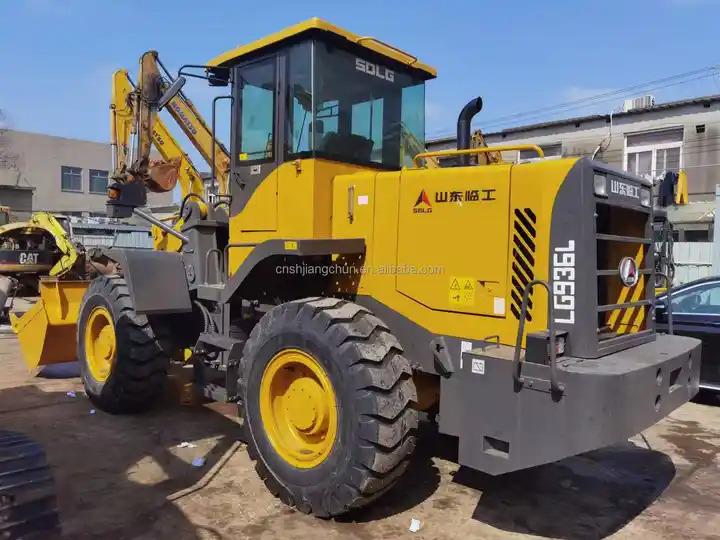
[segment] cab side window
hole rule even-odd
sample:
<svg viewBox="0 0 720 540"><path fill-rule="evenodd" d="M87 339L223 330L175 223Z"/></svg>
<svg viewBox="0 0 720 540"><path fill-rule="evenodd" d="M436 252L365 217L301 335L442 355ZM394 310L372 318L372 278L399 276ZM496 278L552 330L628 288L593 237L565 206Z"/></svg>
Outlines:
<svg viewBox="0 0 720 540"><path fill-rule="evenodd" d="M276 64L275 57L245 66L240 71L241 80L240 127L240 153L238 157L240 161L272 161L274 157L275 91Z"/></svg>

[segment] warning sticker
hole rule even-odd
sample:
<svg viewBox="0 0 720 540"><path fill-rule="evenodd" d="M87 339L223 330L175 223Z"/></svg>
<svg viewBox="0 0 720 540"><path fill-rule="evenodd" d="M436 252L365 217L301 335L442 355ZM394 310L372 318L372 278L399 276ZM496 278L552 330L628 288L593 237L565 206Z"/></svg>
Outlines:
<svg viewBox="0 0 720 540"><path fill-rule="evenodd" d="M449 303L454 305L471 306L475 304L475 298L476 280L470 277L451 276L448 293Z"/></svg>
<svg viewBox="0 0 720 540"><path fill-rule="evenodd" d="M473 358L471 365L471 372L474 374L485 375L485 362L483 359L479 359Z"/></svg>

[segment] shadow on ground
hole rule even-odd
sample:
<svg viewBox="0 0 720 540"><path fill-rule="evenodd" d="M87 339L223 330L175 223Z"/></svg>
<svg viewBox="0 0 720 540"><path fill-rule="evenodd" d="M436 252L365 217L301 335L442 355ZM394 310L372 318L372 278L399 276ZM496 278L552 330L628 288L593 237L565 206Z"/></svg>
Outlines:
<svg viewBox="0 0 720 540"><path fill-rule="evenodd" d="M174 404L163 405L149 413L133 416L111 416L100 411L89 413L95 407L78 392L76 399L68 396L63 381L45 379L29 385L0 390L0 428L22 432L44 445L55 479L63 532L66 537L83 540L171 538L177 540L223 537L218 529L198 528L168 497L198 485L213 466L228 454L241 432L237 423L216 409L223 406L185 407ZM458 488L466 486L478 492L469 492L473 519L503 531L567 539L601 538L616 532L654 502L675 477L675 468L667 455L655 451L629 444L586 453L559 462L494 478L462 467L452 477ZM432 423L421 423L417 449L407 472L393 489L369 506L338 519L341 524L379 522L421 505L437 491L443 476L456 469L457 447L455 438L439 435ZM206 462L200 469L191 465L192 458L204 455ZM197 448L176 448L181 441L195 442ZM273 520L293 511L284 509Z"/></svg>
<svg viewBox="0 0 720 540"><path fill-rule="evenodd" d="M559 462L496 477L463 468L455 475L454 481L483 492L472 516L477 520L504 531L567 539L603 538L616 532L642 512L660 496L675 476L675 466L666 454L629 444L621 446L609 447L566 459Z"/></svg>
<svg viewBox="0 0 720 540"><path fill-rule="evenodd" d="M696 403L713 406L720 406L720 392L716 391L708 390L704 390L702 388L693 400Z"/></svg>
<svg viewBox="0 0 720 540"><path fill-rule="evenodd" d="M75 377L80 377L80 371L79 362L75 361L71 362L67 362L43 366L37 374L37 377L51 379L63 379Z"/></svg>
<svg viewBox="0 0 720 540"><path fill-rule="evenodd" d="M368 506L336 518L338 522L370 522L386 518L403 512L417 506L434 494L440 483L440 473L433 461L434 456L449 461L457 461L457 444L455 439L438 434L436 424L428 422L420 422L417 446L407 470L392 489L377 500L372 502Z"/></svg>
<svg viewBox="0 0 720 540"><path fill-rule="evenodd" d="M668 455L629 443L590 452L554 463L497 477L496 478L461 466L453 476L453 482L479 492L479 500L472 514L473 519L503 531L572 540L591 538L603 538L616 532L646 509L663 493L675 476L675 468ZM369 506L338 518L338 522L370 522L396 515L421 504L435 493L440 483L440 472L432 458L457 463L457 442L455 438L439 435L432 424L421 424L418 447L407 472L392 490ZM451 508L454 502L436 500L434 506L446 505Z"/></svg>
<svg viewBox="0 0 720 540"><path fill-rule="evenodd" d="M133 416L112 416L99 411L92 414L93 404L79 392L74 400L63 391L48 391L46 387L33 384L0 390L0 424L2 428L25 433L43 445L54 476L63 536L75 539L171 538L175 540L200 538L200 532L167 497L197 484L231 448L239 435L238 424L208 407L184 407L176 405L164 405L149 413ZM206 463L201 467L191 466L192 459L203 455ZM181 441L195 441L197 448L176 448ZM220 532L203 529L203 538L221 537ZM162 525L157 523L162 511Z"/></svg>

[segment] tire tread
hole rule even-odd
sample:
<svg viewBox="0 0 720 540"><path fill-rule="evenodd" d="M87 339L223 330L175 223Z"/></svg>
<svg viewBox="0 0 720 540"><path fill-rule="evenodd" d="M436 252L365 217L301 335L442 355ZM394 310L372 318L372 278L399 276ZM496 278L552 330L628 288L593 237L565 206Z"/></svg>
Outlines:
<svg viewBox="0 0 720 540"><path fill-rule="evenodd" d="M297 319L304 325L316 324L322 327L329 342L337 345L344 365L339 367L349 373L355 385L354 399L358 401L358 445L351 449L351 463L346 474L340 472L336 484L322 493L312 487L293 489L283 486L268 469L261 458L250 433L245 433L250 458L255 461L257 472L271 493L290 506L296 506L300 511L322 517L336 516L369 503L391 488L405 471L416 444L417 413L412 407L417 398L410 363L404 356L401 345L382 321L365 308L351 302L334 298L309 298L277 306L261 319L250 334L244 350L241 373L248 373L248 362L270 328L279 321Z"/></svg>

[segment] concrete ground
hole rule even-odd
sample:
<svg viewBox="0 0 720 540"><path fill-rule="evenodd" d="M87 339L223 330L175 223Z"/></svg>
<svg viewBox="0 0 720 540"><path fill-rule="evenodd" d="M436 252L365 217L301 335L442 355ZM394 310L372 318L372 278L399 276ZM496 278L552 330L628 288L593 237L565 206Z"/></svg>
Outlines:
<svg viewBox="0 0 720 540"><path fill-rule="evenodd" d="M56 367L40 377L29 376L20 358L18 343L12 335L0 336L0 427L24 432L44 444L54 472L64 537L76 539L111 539L330 538L382 539L399 537L456 539L528 537L583 538L720 538L720 406L690 403L636 440L622 446L600 450L535 469L494 478L458 467L452 460L455 451L453 440L436 435L427 425L412 467L397 487L371 507L339 520L322 521L293 511L274 499L257 477L242 445L236 442L239 432L233 408L222 404L193 407L167 403L150 413L137 416L112 416L96 410L84 396L74 365ZM420 532L407 532L412 518L420 520ZM206 461L202 467L193 467L192 460L203 455ZM178 449L183 440L197 446Z"/></svg>

